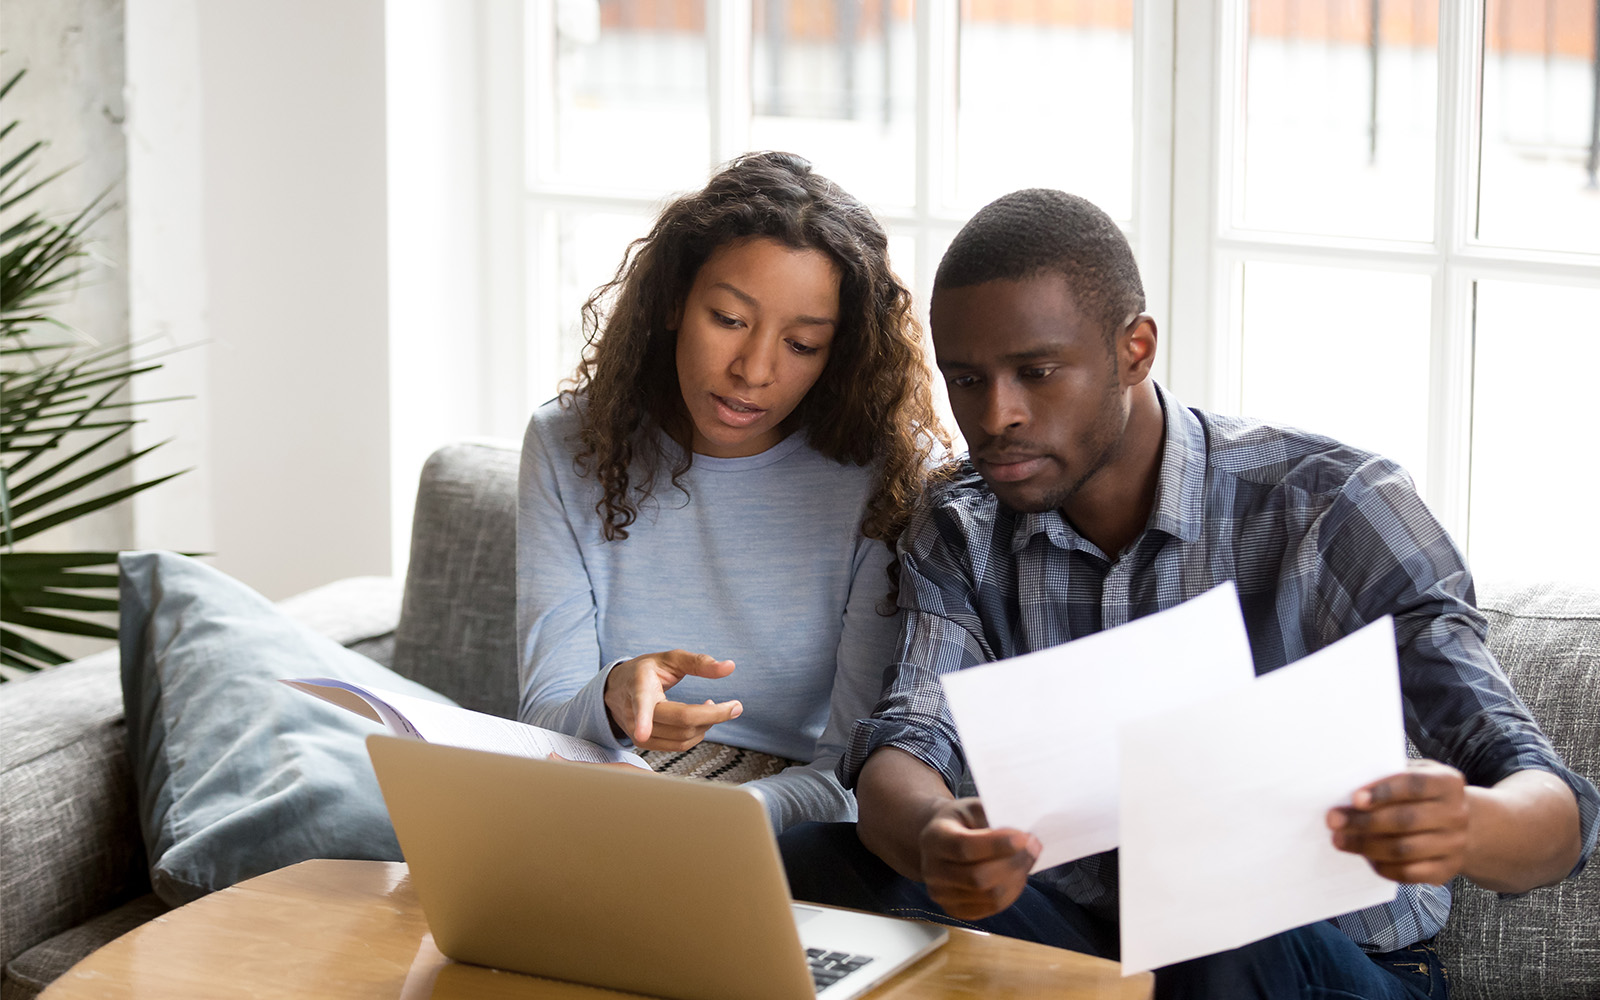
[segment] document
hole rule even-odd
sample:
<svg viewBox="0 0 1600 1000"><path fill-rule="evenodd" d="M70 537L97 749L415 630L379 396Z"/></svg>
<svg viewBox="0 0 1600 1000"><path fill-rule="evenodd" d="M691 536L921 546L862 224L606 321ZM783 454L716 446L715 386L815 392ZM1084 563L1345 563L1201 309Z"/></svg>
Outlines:
<svg viewBox="0 0 1600 1000"><path fill-rule="evenodd" d="M1362 857L1334 849L1324 816L1365 784L1405 770L1407 761L1393 623L1387 616L1304 659L1274 671L1248 685L1125 722L1121 728L1120 865L1121 957L1124 975L1237 947L1308 923L1393 900L1398 886L1376 874Z"/></svg>
<svg viewBox="0 0 1600 1000"><path fill-rule="evenodd" d="M600 763L625 762L651 771L643 759L636 754L531 725L399 693L328 678L284 679L283 683L384 725L392 734L428 742L512 755L544 759L553 753L569 760Z"/></svg>
<svg viewBox="0 0 1600 1000"><path fill-rule="evenodd" d="M1253 661L1234 585L1229 581L1174 608L1051 648L942 677L947 700L990 825L1027 830L1043 844L1034 872L1119 846L1119 729L1126 721L1254 683Z"/></svg>

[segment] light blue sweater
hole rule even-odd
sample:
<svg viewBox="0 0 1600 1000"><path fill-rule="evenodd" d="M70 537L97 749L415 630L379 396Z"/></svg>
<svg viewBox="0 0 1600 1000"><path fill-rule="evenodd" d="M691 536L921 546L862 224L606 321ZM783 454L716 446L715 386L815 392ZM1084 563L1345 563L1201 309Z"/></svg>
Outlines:
<svg viewBox="0 0 1600 1000"><path fill-rule="evenodd" d="M711 729L706 739L810 763L749 784L762 795L776 831L805 820L854 820L854 798L837 783L834 769L855 719L870 716L896 645L900 618L876 613L889 588L885 568L890 555L883 543L862 538L858 529L875 476L871 469L838 464L808 447L799 432L760 455L725 460L696 454L679 492L664 469L625 540L604 541L596 505L602 493L593 477L579 477L572 462L579 418L552 401L535 411L524 440L519 487L517 552L521 720L612 746L630 746L614 738L602 700L608 665L631 656L678 648L735 661L735 672L723 679L686 678L667 693L676 702L740 700L743 715ZM667 440L669 457L681 453Z"/></svg>

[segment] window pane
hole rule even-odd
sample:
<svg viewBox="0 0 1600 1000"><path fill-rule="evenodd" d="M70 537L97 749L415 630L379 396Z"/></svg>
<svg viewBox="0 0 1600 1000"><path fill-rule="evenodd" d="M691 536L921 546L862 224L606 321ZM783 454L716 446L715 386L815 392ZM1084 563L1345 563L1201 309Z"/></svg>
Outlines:
<svg viewBox="0 0 1600 1000"><path fill-rule="evenodd" d="M663 0L653 3L601 0L597 4L567 3L533 5L553 22L554 53L535 53L529 78L535 103L550 93L549 107L553 120L544 135L529 130L528 164L551 171L557 179L601 186L648 187L650 191L696 188L704 183L710 159L704 0ZM549 76L539 78L543 66Z"/></svg>
<svg viewBox="0 0 1600 1000"><path fill-rule="evenodd" d="M1479 581L1564 580L1600 586L1600 536L1591 530L1556 531L1554 524L1584 524L1600 496L1600 468L1586 442L1593 424L1594 402L1586 377L1600 369L1600 336L1591 318L1600 315L1600 289L1484 281L1477 288L1468 552Z"/></svg>
<svg viewBox="0 0 1600 1000"><path fill-rule="evenodd" d="M1427 276L1351 269L1253 262L1242 268L1242 414L1294 425L1388 457L1405 467L1422 491L1427 459L1431 282Z"/></svg>
<svg viewBox="0 0 1600 1000"><path fill-rule="evenodd" d="M552 348L543 352L544 364L534 366L530 399L539 404L554 395L560 382L573 374L584 347L581 308L592 293L614 275L630 242L647 233L652 220L640 215L574 211L545 212L546 239L542 243L546 259L553 262L555 310L538 316L545 327L534 340ZM530 275L530 288L541 289L537 274ZM540 255L533 256L536 269Z"/></svg>
<svg viewBox="0 0 1600 1000"><path fill-rule="evenodd" d="M1369 0L1251 0L1245 73L1244 168L1234 223L1248 228L1363 237L1430 240L1432 235L1438 0L1379 0L1375 22Z"/></svg>
<svg viewBox="0 0 1600 1000"><path fill-rule="evenodd" d="M865 202L911 204L915 195L916 57L912 3L908 0L873 0L838 3L831 0L753 0L752 96L751 148L790 150L810 159L817 169Z"/></svg>
<svg viewBox="0 0 1600 1000"><path fill-rule="evenodd" d="M1104 0L1094 3L1047 4L986 0L962 0L960 30L957 202L968 210L1012 190L1032 186L1060 188L1090 199L1118 221L1131 221L1133 198L1134 75L1132 30L1135 0Z"/></svg>
<svg viewBox="0 0 1600 1000"><path fill-rule="evenodd" d="M1508 246L1600 253L1600 189L1596 185L1596 100L1600 98L1595 49L1600 9L1593 0L1549 0L1537 4L1521 0L1489 0L1486 8L1478 235L1485 242Z"/></svg>

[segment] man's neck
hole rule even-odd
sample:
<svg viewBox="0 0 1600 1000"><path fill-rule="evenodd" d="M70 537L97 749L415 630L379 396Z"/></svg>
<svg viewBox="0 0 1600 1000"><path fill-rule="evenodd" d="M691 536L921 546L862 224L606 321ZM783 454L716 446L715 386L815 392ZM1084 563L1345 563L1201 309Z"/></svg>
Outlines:
<svg viewBox="0 0 1600 1000"><path fill-rule="evenodd" d="M1062 508L1062 514L1084 538L1093 543L1113 561L1146 527L1153 507L1160 473L1165 424L1164 412L1153 385L1148 379L1133 389L1126 432L1118 455L1089 482Z"/></svg>

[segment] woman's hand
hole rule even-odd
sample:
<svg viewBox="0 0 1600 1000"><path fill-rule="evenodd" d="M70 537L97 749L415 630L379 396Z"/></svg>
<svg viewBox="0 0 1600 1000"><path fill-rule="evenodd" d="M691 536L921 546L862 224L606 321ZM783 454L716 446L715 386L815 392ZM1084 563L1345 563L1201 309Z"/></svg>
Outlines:
<svg viewBox="0 0 1600 1000"><path fill-rule="evenodd" d="M639 656L618 664L607 677L603 699L616 735L629 737L642 749L681 751L697 745L713 725L739 717L743 710L739 701L693 705L666 700L666 691L686 676L722 678L734 671L735 663L679 649Z"/></svg>

